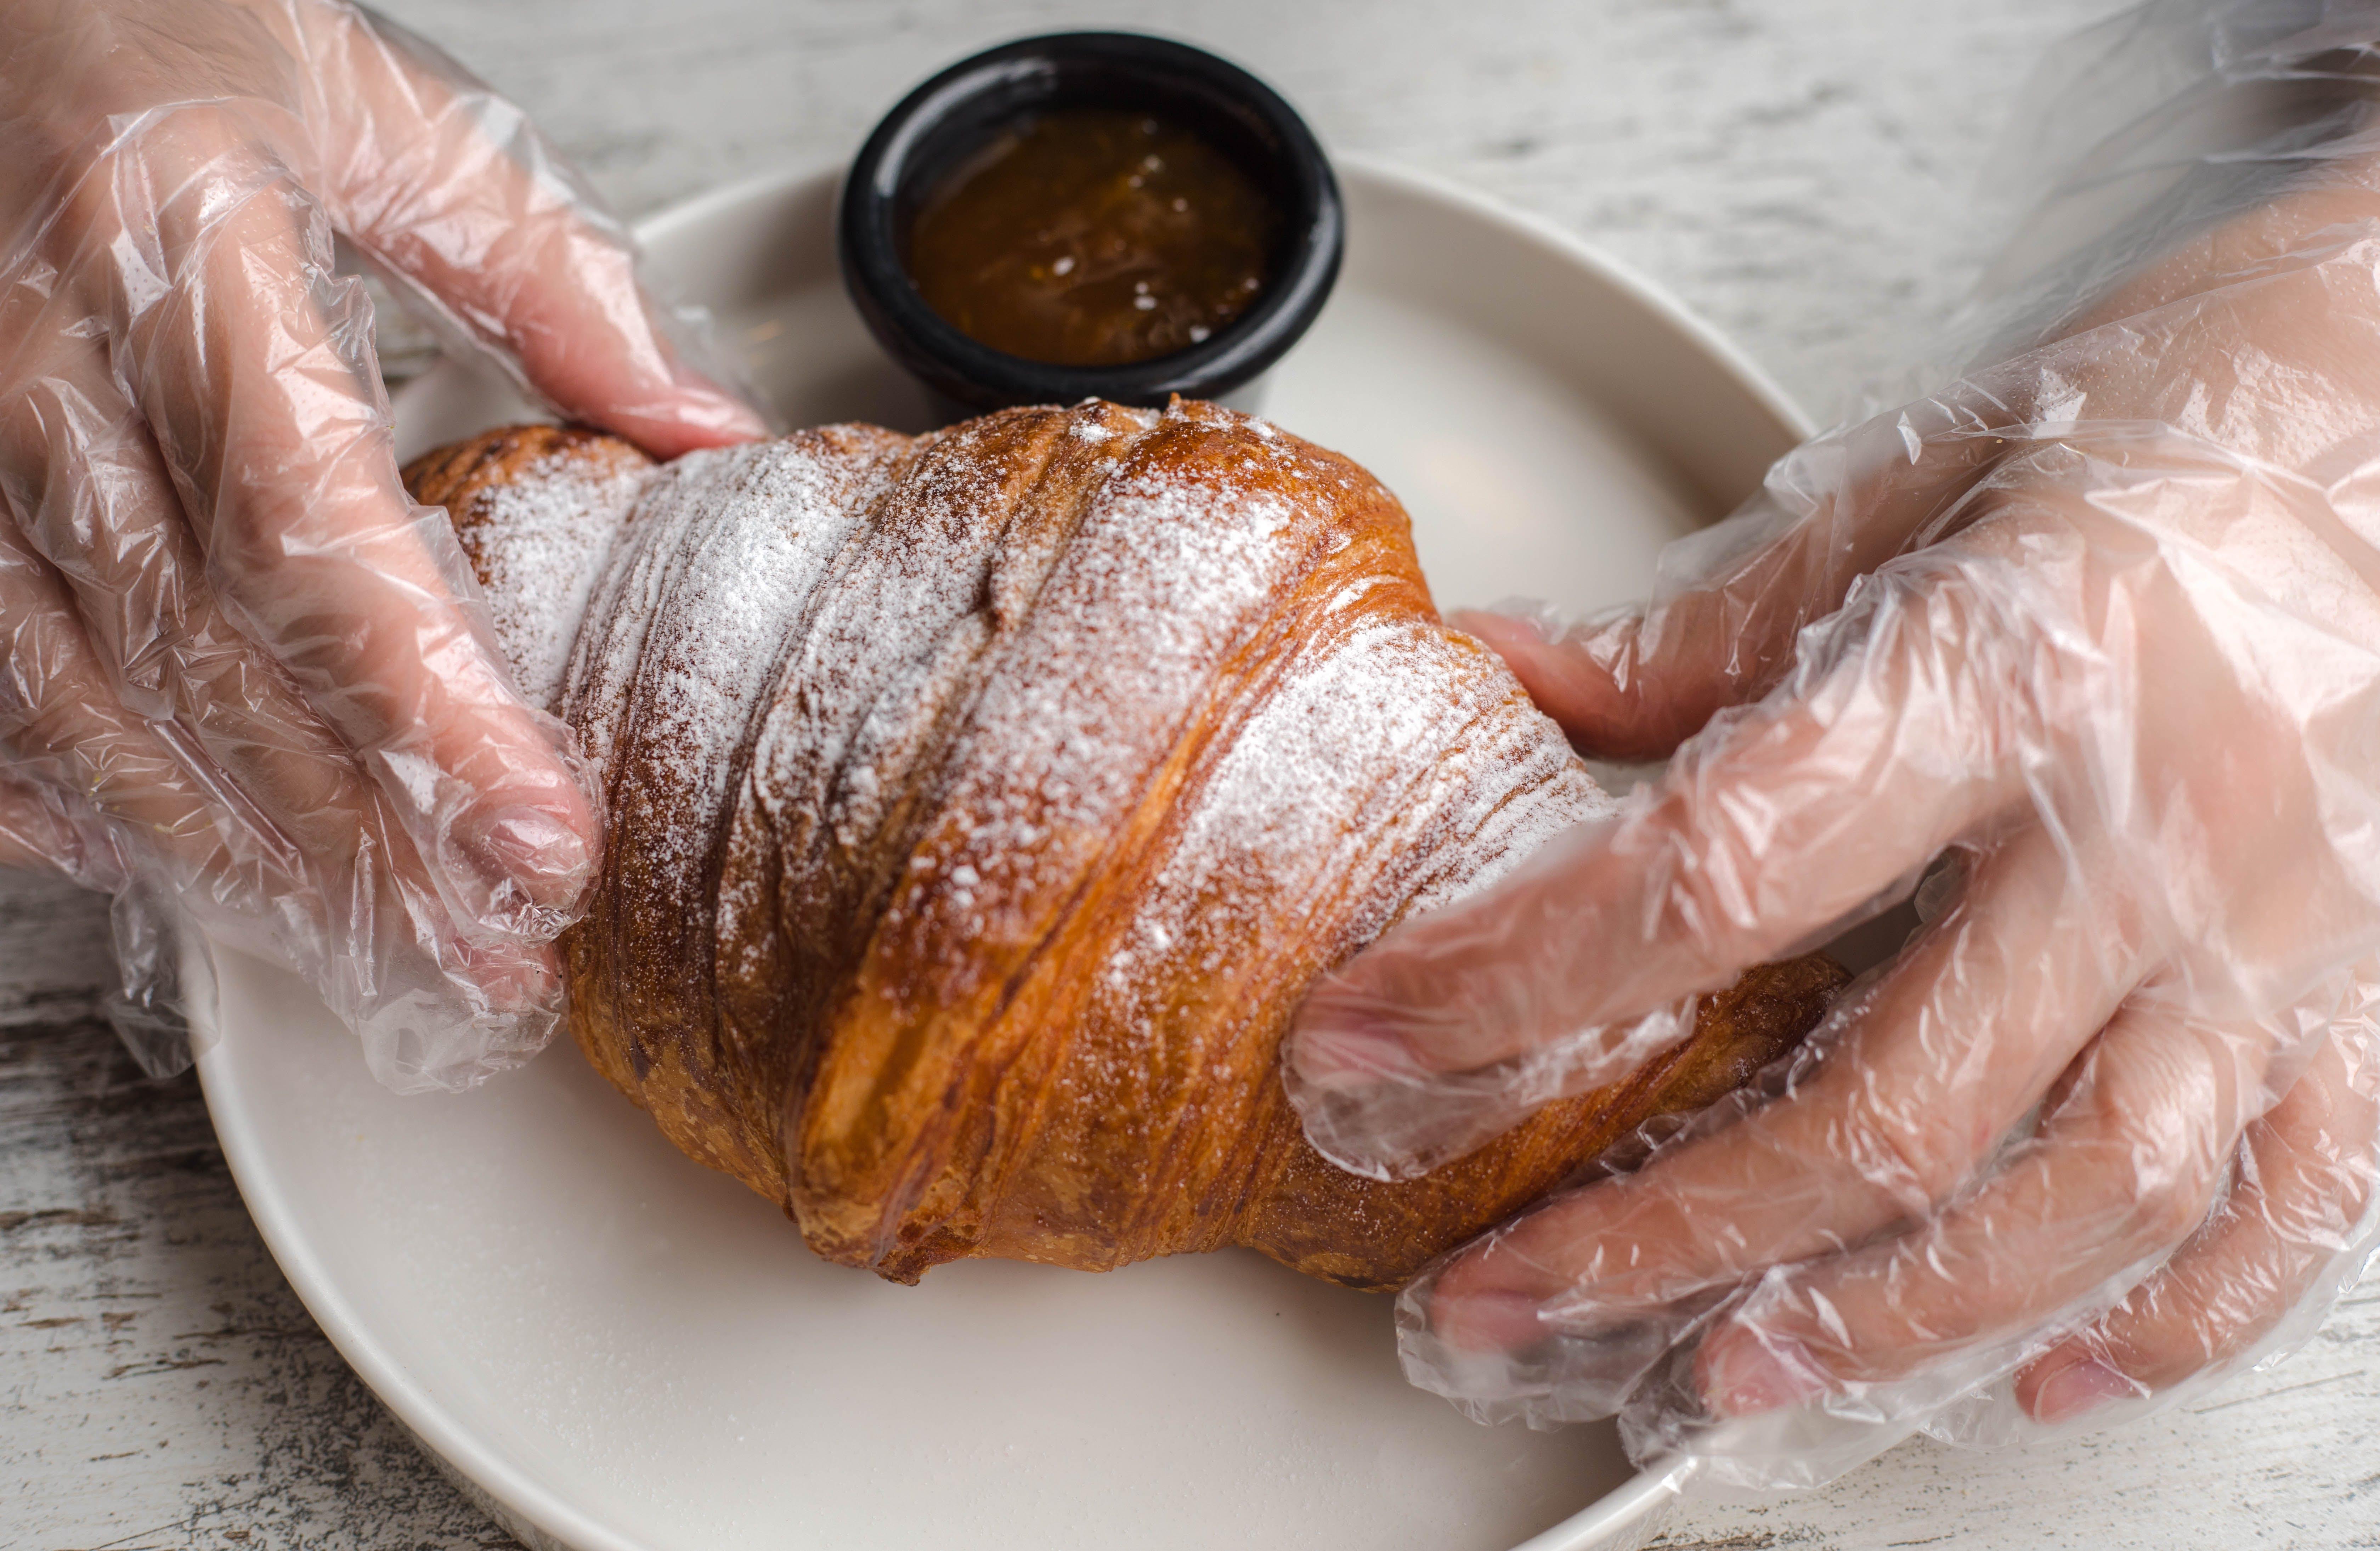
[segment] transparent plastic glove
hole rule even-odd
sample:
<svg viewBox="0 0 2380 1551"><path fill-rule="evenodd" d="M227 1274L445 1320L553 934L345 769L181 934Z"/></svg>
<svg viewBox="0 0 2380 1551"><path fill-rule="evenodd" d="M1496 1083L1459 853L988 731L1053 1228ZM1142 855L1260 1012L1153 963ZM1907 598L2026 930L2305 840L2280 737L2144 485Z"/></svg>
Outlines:
<svg viewBox="0 0 2380 1551"><path fill-rule="evenodd" d="M442 515L411 505L400 488L361 287L333 273L334 231L565 413L630 435L663 455L762 430L747 406L687 366L636 280L634 245L575 183L516 112L436 53L354 6L316 0L24 0L0 10L0 733L19 815L8 839L137 904L118 939L161 975L180 959L172 917L298 967L359 1031L375 1073L396 1087L454 1085L525 1057L551 1033L557 1008L550 941L578 908L597 855L598 813L557 723L524 703L494 654L468 571ZM156 975L141 974L132 1000L168 1022Z"/></svg>
<svg viewBox="0 0 2380 1551"><path fill-rule="evenodd" d="M1921 933L1845 997L1804 1048L1750 1092L1652 1145L1642 1166L1560 1197L1435 1268L1400 1304L1407 1372L1482 1418L1620 1416L1633 1450L1700 1456L1706 1478L1753 1489L1817 1483L1916 1430L1987 1442L2222 1372L2308 1328L2369 1248L2380 1086L2373 1019L2380 939L2380 140L2369 53L2338 45L2380 36L2380 6L2266 4L2145 6L2077 44L2090 67L2060 67L2074 98L2036 114L2067 133L2106 105L2114 128L2044 204L1977 320L1990 342L1947 387L1798 449L1732 523L1673 550L1647 608L1563 631L1530 617L1471 617L1587 753L1671 761L1612 821L1560 840L1491 891L1395 930L1316 990L1292 1042L1287 1075L1316 1145L1351 1169L1390 1177L1458 1155L1556 1095L1611 1081L1676 1033L1678 1008L1755 963L1821 943L1933 877Z"/></svg>

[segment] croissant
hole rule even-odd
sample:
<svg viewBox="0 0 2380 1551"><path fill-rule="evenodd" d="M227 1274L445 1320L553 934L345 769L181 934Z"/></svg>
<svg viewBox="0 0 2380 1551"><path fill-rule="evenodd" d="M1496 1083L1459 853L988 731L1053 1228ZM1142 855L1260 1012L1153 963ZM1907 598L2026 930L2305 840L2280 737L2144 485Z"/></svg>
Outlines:
<svg viewBox="0 0 2380 1551"><path fill-rule="evenodd" d="M1386 1184L1340 1171L1307 1145L1277 1074L1279 1044L1306 988L1402 916L1483 887L1549 836L1611 806L1495 655L1438 619L1397 501L1358 466L1252 418L1200 403L1155 413L1089 404L996 413L922 438L845 425L653 465L625 442L577 429L510 428L429 454L406 471L415 499L447 509L491 603L497 641L527 691L564 717L601 777L611 829L591 912L561 942L575 1038L589 1060L689 1156L783 1205L817 1253L905 1282L949 1259L989 1254L1094 1269L1238 1243L1332 1281L1383 1290L1559 1184L1651 1117L1708 1104L1802 1036L1844 976L1822 957L1767 967L1704 1002L1693 1036L1615 1086L1553 1105L1489 1146L1418 1180Z"/></svg>

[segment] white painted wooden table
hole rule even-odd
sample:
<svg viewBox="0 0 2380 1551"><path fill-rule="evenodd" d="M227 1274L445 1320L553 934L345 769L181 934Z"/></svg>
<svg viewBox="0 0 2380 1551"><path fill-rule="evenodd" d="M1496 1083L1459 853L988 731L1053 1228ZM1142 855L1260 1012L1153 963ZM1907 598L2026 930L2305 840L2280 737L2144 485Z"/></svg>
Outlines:
<svg viewBox="0 0 2380 1551"><path fill-rule="evenodd" d="M1172 30L1239 57L1283 87L1330 143L1446 173L1580 231L1670 286L1739 340L1821 418L1909 352L1953 301L1981 256L1969 195L2031 60L2102 0L1470 0L1455 5L1210 0L1193 7L1135 0L387 0L386 6L526 103L617 203L631 213L789 160L844 155L877 113L929 67L985 42L1047 27L1110 22ZM38 880L0 879L0 1551L164 1547L449 1548L510 1546L419 1454L316 1331L256 1238L227 1177L191 1080L143 1084L90 1013L105 951L100 906ZM1761 1510L1689 1504L1658 1544L1667 1546L2380 1546L2380 1282L2367 1282L2308 1351L2174 1417L2027 1455L1975 1456L1914 1444L1811 1498Z"/></svg>

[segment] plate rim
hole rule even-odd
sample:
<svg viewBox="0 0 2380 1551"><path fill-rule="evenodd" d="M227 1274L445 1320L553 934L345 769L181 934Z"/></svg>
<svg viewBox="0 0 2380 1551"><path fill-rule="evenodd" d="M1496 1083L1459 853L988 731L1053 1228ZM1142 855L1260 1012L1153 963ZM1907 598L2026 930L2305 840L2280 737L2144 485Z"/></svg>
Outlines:
<svg viewBox="0 0 2380 1551"><path fill-rule="evenodd" d="M263 1242L312 1318L380 1402L468 1495L530 1545L564 1551L653 1551L653 1547L597 1521L492 1441L474 1435L422 1387L355 1310L295 1221L293 1210L259 1154L258 1131L239 1085L218 1075L223 1066L215 1020L221 1009L211 1000L190 1010L201 1095L231 1174ZM1553 222L1433 173L1365 155L1333 153L1334 166L1349 183L1372 183L1454 211L1580 269L1667 326L1677 338L1743 388L1788 442L1803 441L1815 429L1806 414L1741 346L1647 276ZM1693 1460L1660 1459L1572 1515L1514 1547L1512 1551L1583 1551L1646 1521L1677 1497L1694 1471ZM642 247L728 209L842 176L842 165L812 157L735 179L650 212L629 224ZM209 944L218 956L238 951Z"/></svg>
<svg viewBox="0 0 2380 1551"><path fill-rule="evenodd" d="M1332 152L1333 167L1346 182L1374 182L1461 212L1586 272L1664 323L1743 388L1791 442L1806 441L1819 429L1804 409L1734 340L1644 273L1547 217L1506 203L1495 197L1437 173L1364 153ZM839 187L844 170L840 164L812 157L747 176L654 211L630 224L639 244L646 247L720 211L764 195L830 178Z"/></svg>

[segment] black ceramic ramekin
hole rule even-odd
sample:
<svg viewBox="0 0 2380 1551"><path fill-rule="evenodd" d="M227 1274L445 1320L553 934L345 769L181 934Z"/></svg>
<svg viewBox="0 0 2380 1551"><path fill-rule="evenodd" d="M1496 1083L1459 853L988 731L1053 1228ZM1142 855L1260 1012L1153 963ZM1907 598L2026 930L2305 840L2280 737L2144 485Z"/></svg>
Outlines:
<svg viewBox="0 0 2380 1551"><path fill-rule="evenodd" d="M887 351L941 396L972 409L1103 398L1128 405L1160 407L1171 395L1220 400L1249 384L1294 344L1320 310L1337 276L1343 243L1343 213L1335 176L1311 131L1280 96L1244 69L1189 45L1137 33L1073 32L1020 40L963 60L915 89L874 129L847 174L838 209L838 253L845 284L863 318ZM1283 216L1269 284L1246 312L1193 348L1119 367L1063 367L1028 360L980 344L932 311L910 280L904 262L905 235L920 202L945 171L1007 124L1036 110L1077 106L1122 108L1162 116L1200 136L1246 172Z"/></svg>

